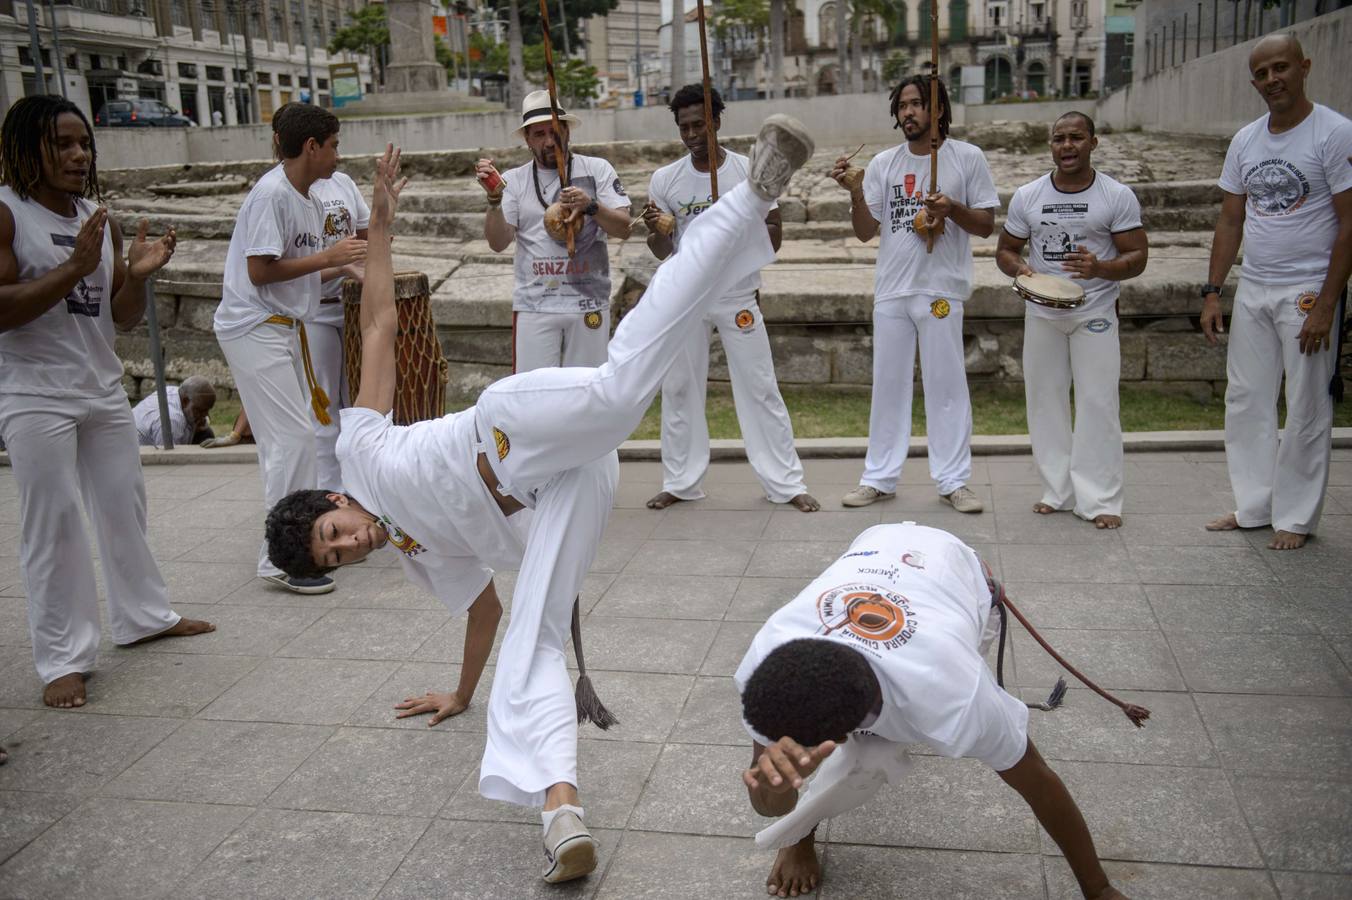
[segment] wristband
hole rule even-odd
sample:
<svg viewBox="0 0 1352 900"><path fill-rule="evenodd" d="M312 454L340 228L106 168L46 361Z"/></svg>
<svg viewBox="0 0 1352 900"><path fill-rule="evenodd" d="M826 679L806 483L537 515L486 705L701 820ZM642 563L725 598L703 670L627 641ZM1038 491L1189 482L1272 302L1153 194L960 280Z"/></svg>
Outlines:
<svg viewBox="0 0 1352 900"><path fill-rule="evenodd" d="M1216 294L1218 297L1222 296L1222 286L1209 283L1203 286L1201 290L1201 297L1204 299L1212 293Z"/></svg>
<svg viewBox="0 0 1352 900"><path fill-rule="evenodd" d="M588 216L595 216L599 209L599 204L594 198L583 210L584 214Z"/></svg>

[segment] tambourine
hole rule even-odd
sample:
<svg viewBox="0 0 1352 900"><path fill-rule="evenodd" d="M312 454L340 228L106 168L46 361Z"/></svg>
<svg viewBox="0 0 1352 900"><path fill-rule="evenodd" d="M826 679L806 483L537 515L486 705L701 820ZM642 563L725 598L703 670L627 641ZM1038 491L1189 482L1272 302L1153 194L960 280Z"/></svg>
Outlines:
<svg viewBox="0 0 1352 900"><path fill-rule="evenodd" d="M1056 276L1033 273L1016 276L1013 283L1013 290L1026 301L1051 308L1060 309L1075 309L1085 302L1085 293L1082 287L1072 280Z"/></svg>

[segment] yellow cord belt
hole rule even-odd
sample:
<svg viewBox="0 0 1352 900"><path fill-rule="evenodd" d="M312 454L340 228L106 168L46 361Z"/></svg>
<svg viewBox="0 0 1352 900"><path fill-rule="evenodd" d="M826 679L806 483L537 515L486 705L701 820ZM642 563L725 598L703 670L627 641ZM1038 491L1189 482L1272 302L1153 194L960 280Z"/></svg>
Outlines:
<svg viewBox="0 0 1352 900"><path fill-rule="evenodd" d="M269 317L265 323L298 328L303 366L307 384L310 391L312 408L319 423L326 426L331 424L332 420L327 410L330 404L328 396L319 384L314 371L304 322L287 316L277 314Z"/></svg>

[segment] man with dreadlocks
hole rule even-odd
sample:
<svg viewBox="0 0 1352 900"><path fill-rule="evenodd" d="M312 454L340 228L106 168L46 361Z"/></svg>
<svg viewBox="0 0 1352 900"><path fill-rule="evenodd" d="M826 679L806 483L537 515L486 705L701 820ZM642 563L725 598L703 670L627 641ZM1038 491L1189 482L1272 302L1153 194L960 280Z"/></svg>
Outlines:
<svg viewBox="0 0 1352 900"><path fill-rule="evenodd" d="M764 219L791 176L812 154L813 142L796 120L772 115L752 151L747 179L699 217L684 236L681 249L657 271L638 306L623 319L598 368L548 367L508 377L487 388L472 409L408 426L392 425L396 319L388 238L399 190L397 152L391 147L379 164L371 207L370 242L361 305L362 366L359 394L344 411L337 449L346 493L296 491L274 507L267 520L268 556L293 577L311 577L364 558L387 543L399 551L406 576L440 598L452 612L470 611L461 686L455 694L429 698L428 710L451 715L466 708L492 643L500 610L492 585L493 567L519 568L509 627L502 643L488 709L488 732L478 788L486 798L542 808L547 882L583 877L595 867L596 843L583 825L577 790L577 723L583 712L604 726L612 722L590 693L579 652L579 684L574 701L563 655L572 620L575 651L579 651L577 597L607 523L618 478L617 448L637 426L673 362L702 324L710 306L736 284L774 259Z"/></svg>
<svg viewBox="0 0 1352 900"><path fill-rule="evenodd" d="M121 382L123 367L113 348L114 327L128 330L145 314L145 280L169 261L176 245L173 231L151 242L143 219L125 257L120 228L94 200L101 200L92 130L78 107L58 96L29 96L13 104L0 127L0 389L0 424L18 486L21 570L27 596L34 659L48 706L68 708L85 704L85 679L95 665L100 632L97 591L89 544L81 519L82 497L99 544L113 642L124 646L155 638L193 635L215 630L208 622L181 618L170 609L167 588L148 546L146 502L135 423Z"/></svg>
<svg viewBox="0 0 1352 900"><path fill-rule="evenodd" d="M962 324L964 303L971 291L972 270L970 235L990 236L999 202L988 165L979 147L947 137L952 113L942 80L938 83L939 110L930 109L930 81L920 74L903 80L889 96L893 127L902 129L907 141L872 158L860 184L846 157L839 158L831 175L850 192L853 233L864 243L881 234L876 266L873 323L873 384L867 456L859 486L844 494L842 504L855 508L894 496L908 451L916 344L918 337L929 447L929 468L942 500L963 513L981 513L983 503L967 485L971 472L971 408L966 379ZM940 192L930 182L930 132L932 116L938 116ZM927 252L927 239L917 232L917 215L923 211L931 226L933 253Z"/></svg>

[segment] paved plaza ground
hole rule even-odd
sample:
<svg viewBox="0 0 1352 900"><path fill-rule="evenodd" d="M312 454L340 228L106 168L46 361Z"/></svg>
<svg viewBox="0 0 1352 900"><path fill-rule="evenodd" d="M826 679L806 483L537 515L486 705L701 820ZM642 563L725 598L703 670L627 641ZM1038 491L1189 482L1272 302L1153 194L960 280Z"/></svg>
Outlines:
<svg viewBox="0 0 1352 900"><path fill-rule="evenodd" d="M1207 534L1201 524L1232 506L1220 453L1129 454L1124 529L1102 533L1066 514L1040 518L1029 509L1039 495L1029 457L978 457L972 482L988 511L965 517L939 505L921 459L911 459L897 500L845 512L838 501L859 475L860 460L808 460L808 484L826 508L811 516L767 504L745 463L715 465L706 500L652 513L642 506L661 481L656 463L624 463L617 507L583 596L588 659L600 694L622 722L608 733L583 726L579 768L587 819L602 843L601 865L591 878L559 888L541 883L538 818L527 810L481 800L476 789L491 668L468 712L435 728L392 716L395 701L456 682L465 623L372 562L340 572L337 592L309 598L276 591L252 577L261 524L260 482L253 464L147 466L152 541L180 613L216 622L216 634L122 650L106 643L83 710L44 710L32 666L17 556L17 506L12 471L0 468L0 739L12 756L0 770L0 897L129 897L748 898L760 896L771 859L749 840L764 823L750 810L738 773L750 756L730 676L757 626L872 523L913 520L953 531L985 556L1048 639L1103 684L1154 711L1144 731L1084 689L1071 689L1065 709L1032 715L1031 735L1079 800L1112 877L1131 898L1349 898L1352 883L1352 451L1338 450L1320 537L1299 553L1264 550L1270 532ZM827 873L821 898L1067 898L1079 896L1066 866L1019 797L979 763L922 756L908 782L819 830ZM1015 626L1009 685L1028 700L1046 696L1057 667ZM501 572L497 587L509 609L514 576Z"/></svg>

